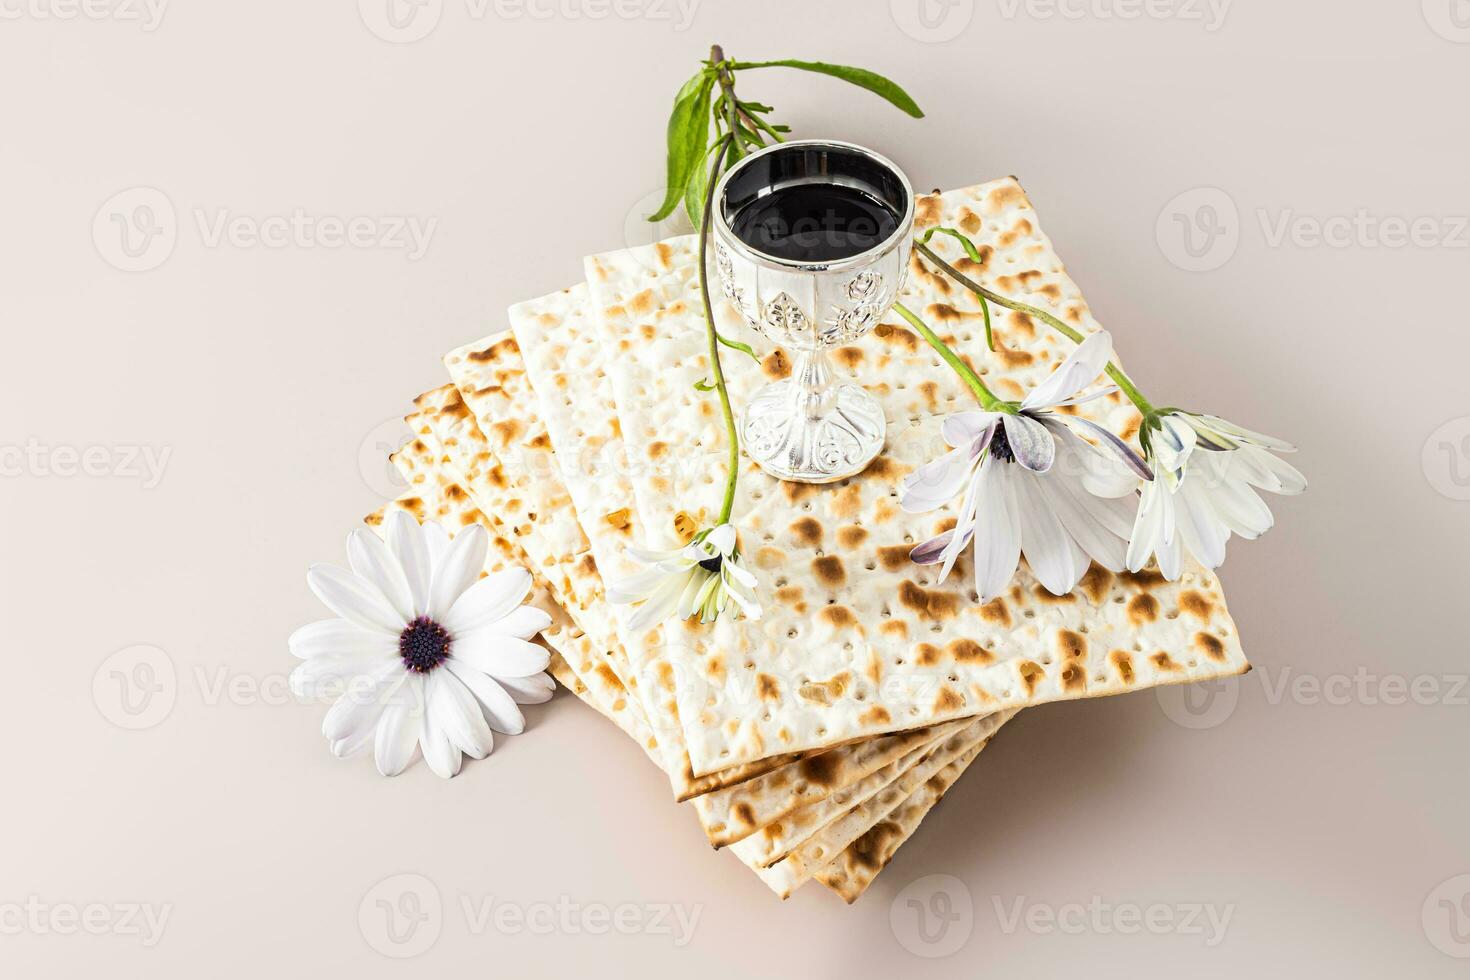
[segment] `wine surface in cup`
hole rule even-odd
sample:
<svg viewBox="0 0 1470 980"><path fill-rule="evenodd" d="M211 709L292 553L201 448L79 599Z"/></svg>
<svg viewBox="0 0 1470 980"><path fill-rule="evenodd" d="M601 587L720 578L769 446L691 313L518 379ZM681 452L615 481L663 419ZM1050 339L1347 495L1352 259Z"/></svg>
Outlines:
<svg viewBox="0 0 1470 980"><path fill-rule="evenodd" d="M755 250L780 259L805 263L823 263L849 258L869 250L892 236L900 218L886 203L858 188L827 182L807 182L778 187L746 204L729 220L733 235Z"/></svg>

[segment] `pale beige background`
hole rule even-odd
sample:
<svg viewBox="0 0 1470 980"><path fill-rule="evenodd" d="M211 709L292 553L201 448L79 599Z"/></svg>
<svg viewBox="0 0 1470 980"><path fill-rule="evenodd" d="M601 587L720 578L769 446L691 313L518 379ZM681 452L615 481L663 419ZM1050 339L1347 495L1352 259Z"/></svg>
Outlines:
<svg viewBox="0 0 1470 980"><path fill-rule="evenodd" d="M1470 7L1461 0L1386 3L1069 0L977 0L826 3L696 1L687 25L674 3L632 0L601 20L594 0L530 0L513 6L432 0L395 36L379 0L168 3L159 19L133 0L4 0L0 25L0 432L6 682L0 690L0 972L9 977L540 975L731 975L1464 976L1470 949L1465 594L1470 455L1466 83L1470 81ZM334 761L318 732L321 710L282 698L289 630L321 613L302 581L309 561L342 559L343 534L393 487L374 459L410 396L443 380L438 355L497 326L505 305L573 282L583 254L636 241L623 229L661 183L665 107L712 40L740 58L825 57L892 74L930 113L916 122L830 80L775 72L743 79L746 96L776 102L799 133L851 138L891 153L925 189L1019 174L1071 270L1150 392L1297 439L1311 494L1278 503L1279 527L1258 544L1234 544L1224 576L1256 672L1190 702L1147 694L1029 711L1002 734L860 903L849 910L814 886L783 906L727 855L713 854L638 750L570 697L531 711L532 728L446 784L420 766L388 782L365 759ZM403 217L436 222L427 251L212 239L221 214L253 227L297 209L314 218ZM663 904L700 916L686 945L664 932L512 934L476 917L488 902L636 915ZM407 886L430 917L407 945L394 946L379 902ZM129 273L113 213L176 233ZM122 908L132 902L170 915L151 946ZM123 713L120 677L160 688L141 716ZM1222 937L1191 915L1197 903L1230 918ZM133 450L169 453L155 486ZM1162 935L1129 926L1153 905ZM84 914L103 935L63 933ZM1421 704L1393 703L1418 678ZM1391 246L1416 218L1419 242ZM69 456L92 448L90 477Z"/></svg>

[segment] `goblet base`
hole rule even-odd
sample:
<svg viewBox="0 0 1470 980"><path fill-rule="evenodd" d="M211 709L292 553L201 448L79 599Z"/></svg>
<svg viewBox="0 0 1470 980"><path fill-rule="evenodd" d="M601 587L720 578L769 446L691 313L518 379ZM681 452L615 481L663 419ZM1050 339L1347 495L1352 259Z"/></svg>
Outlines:
<svg viewBox="0 0 1470 980"><path fill-rule="evenodd" d="M793 378L766 385L748 403L742 422L741 438L746 451L764 471L781 480L817 484L834 482L861 473L876 457L884 446L886 424L880 404L864 388L851 383L836 384L821 400L822 411L810 412L811 400L803 397L803 389Z"/></svg>

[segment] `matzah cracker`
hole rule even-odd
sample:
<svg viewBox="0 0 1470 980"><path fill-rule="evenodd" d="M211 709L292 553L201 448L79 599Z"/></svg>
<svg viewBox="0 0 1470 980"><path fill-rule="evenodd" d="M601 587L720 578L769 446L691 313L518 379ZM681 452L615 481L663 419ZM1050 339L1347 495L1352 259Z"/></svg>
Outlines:
<svg viewBox="0 0 1470 980"><path fill-rule="evenodd" d="M901 845L911 836L925 816L939 801L984 747L983 743L976 746L929 778L907 798L867 831L831 863L816 873L814 877L850 904L856 901L888 863Z"/></svg>
<svg viewBox="0 0 1470 980"><path fill-rule="evenodd" d="M933 514L906 515L898 507L898 483L914 466L946 448L938 432L943 413L976 406L968 395L951 397L961 383L916 335L888 324L836 356L883 403L890 427L886 452L861 476L824 487L778 482L745 462L734 520L742 532L742 549L763 578L764 617L758 622L723 617L715 624L670 623L660 641L680 681L675 692L688 753L695 773L777 753L803 751L881 732L1052 700L1102 695L1238 673L1248 668L1216 576L1195 565L1172 584L1153 571L1118 576L1094 565L1075 593L1054 598L1039 585L1023 562L1009 595L981 606L974 594L968 553L944 585L935 584L936 568L911 565L908 550L952 524L955 503ZM712 398L691 386L709 373L693 263L695 239L687 238L586 260L631 474L649 548L677 546L686 528L707 526L719 505L725 434ZM1018 183L1007 180L922 199L919 223L956 225L975 237L985 263L955 263L986 286L1056 311L1087 334L1099 329L1044 235ZM974 295L927 270L917 256L900 301L921 312L1001 397L1020 397L1071 350L1070 342L1024 317L997 316L998 354L985 351ZM740 354L722 356L737 401L783 367L784 354L772 351L761 369ZM1114 394L1074 409L1126 437L1137 431L1137 411ZM721 301L723 329L759 344ZM755 683L745 671L712 668L731 663L754 664ZM645 637L627 644L634 661ZM939 252L959 248L936 239Z"/></svg>

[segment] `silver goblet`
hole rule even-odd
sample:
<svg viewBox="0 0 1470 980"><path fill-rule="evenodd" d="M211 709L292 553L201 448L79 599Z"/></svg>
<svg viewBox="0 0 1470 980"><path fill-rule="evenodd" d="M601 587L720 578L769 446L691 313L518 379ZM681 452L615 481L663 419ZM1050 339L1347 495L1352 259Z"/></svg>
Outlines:
<svg viewBox="0 0 1470 980"><path fill-rule="evenodd" d="M808 483L830 483L859 473L882 451L886 425L880 404L858 384L836 383L826 350L854 342L873 328L896 301L906 273L912 245L914 198L908 178L891 161L859 145L829 140L803 140L772 145L732 166L716 187L712 219L716 268L723 294L753 329L795 355L790 377L761 387L745 408L740 429L745 450L764 470L780 479Z"/></svg>

